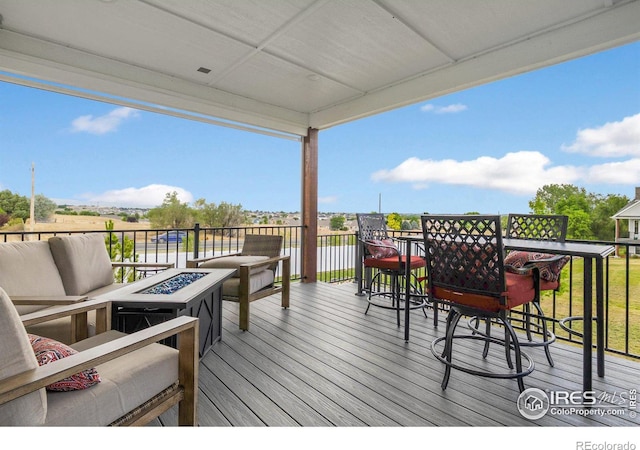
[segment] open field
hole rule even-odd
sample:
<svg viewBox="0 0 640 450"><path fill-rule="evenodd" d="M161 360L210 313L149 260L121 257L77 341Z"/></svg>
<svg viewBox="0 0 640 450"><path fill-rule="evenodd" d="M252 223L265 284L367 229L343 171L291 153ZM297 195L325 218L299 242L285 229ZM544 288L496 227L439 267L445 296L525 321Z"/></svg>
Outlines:
<svg viewBox="0 0 640 450"><path fill-rule="evenodd" d="M608 333L607 340L610 347L620 351L627 351L640 355L640 259L634 258L629 260L629 270L628 297L625 291L626 260L622 258L609 258L609 280L605 279L605 288L608 293L608 302L605 306L605 317L608 323L607 329ZM573 262L571 281L569 277L569 269L568 264L563 270L560 293L556 293L555 317L581 316L583 308L583 261L577 257ZM550 315L554 312L553 299L551 295L544 295L542 301L542 306L546 315ZM574 323L574 329L582 331L582 325L579 321ZM556 333L561 336L568 336L565 332L557 329ZM625 336L628 332L629 341L625 344ZM570 290L573 301L569 302ZM627 306L625 298L630 299ZM595 300L595 285L593 296Z"/></svg>
<svg viewBox="0 0 640 450"><path fill-rule="evenodd" d="M150 226L148 221L143 221L136 223L124 222L120 217L60 215L56 214L52 222L35 223L34 231L81 231L88 230L105 231L105 223L112 219L116 230L125 230L134 229L139 230L148 229ZM29 224L25 224L25 231L30 231Z"/></svg>

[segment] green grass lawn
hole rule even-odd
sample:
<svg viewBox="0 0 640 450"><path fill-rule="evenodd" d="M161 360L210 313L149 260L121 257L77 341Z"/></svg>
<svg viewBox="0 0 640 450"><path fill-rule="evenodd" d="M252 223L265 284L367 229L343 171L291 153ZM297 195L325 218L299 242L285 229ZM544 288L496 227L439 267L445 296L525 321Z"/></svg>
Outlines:
<svg viewBox="0 0 640 450"><path fill-rule="evenodd" d="M626 260L622 258L609 258L608 281L605 274L605 314L608 332L607 341L607 347L614 350L627 351L632 354L640 355L640 259L631 259L629 263L629 292L628 319L626 315ZM570 295L569 264L564 268L561 279L561 287L560 292L556 294L555 309L554 315L552 295L544 295L542 301L543 310L547 316L555 315L556 319L571 316L581 316L583 309L583 259L575 258L572 264L571 297L572 307L570 311ZM568 336L562 329L557 328L555 333L559 336ZM593 313L595 316L595 273L594 275ZM574 326L576 330L582 331L582 324L579 320ZM628 350L625 340L628 326ZM595 342L595 326L594 328L594 344Z"/></svg>

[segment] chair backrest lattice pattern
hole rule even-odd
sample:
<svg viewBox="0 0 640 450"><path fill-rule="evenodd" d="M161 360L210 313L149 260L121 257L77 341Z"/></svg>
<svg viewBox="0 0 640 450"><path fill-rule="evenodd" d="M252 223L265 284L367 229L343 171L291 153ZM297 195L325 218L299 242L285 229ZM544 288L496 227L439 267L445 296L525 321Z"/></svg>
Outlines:
<svg viewBox="0 0 640 450"><path fill-rule="evenodd" d="M421 217L429 276L429 284L431 288L439 287L467 293L476 293L500 298L505 290L503 264L504 258L502 246L500 220L500 216L440 215L427 215Z"/></svg>
<svg viewBox="0 0 640 450"><path fill-rule="evenodd" d="M512 238L529 239L551 241L564 242L566 237L568 220L568 216L558 215L545 215L523 214L510 214L508 218L506 236Z"/></svg>
<svg viewBox="0 0 640 450"><path fill-rule="evenodd" d="M374 213L364 214L358 213L356 215L359 231L359 239L361 244L366 242L388 240L386 239L391 239L388 233L384 214L380 213ZM366 245L363 245L363 253L365 257L369 257L371 255Z"/></svg>
<svg viewBox="0 0 640 450"><path fill-rule="evenodd" d="M356 214L359 229L360 239L366 241L388 239L389 237L386 225L386 220L383 214L379 213L373 213L369 214Z"/></svg>

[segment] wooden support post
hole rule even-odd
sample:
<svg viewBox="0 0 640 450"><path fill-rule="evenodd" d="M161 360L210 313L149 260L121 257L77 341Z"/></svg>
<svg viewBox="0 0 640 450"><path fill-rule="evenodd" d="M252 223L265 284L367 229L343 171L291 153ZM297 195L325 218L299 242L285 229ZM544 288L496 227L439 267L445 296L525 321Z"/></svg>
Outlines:
<svg viewBox="0 0 640 450"><path fill-rule="evenodd" d="M302 147L302 253L301 275L303 283L315 283L317 280L317 258L318 196L318 129L309 128L307 135L303 138Z"/></svg>

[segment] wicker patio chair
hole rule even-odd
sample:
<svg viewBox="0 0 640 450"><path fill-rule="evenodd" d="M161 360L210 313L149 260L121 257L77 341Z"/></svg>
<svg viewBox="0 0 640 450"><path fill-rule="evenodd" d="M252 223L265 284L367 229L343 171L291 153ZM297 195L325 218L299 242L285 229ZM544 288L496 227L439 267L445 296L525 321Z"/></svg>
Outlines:
<svg viewBox="0 0 640 450"><path fill-rule="evenodd" d="M534 368L533 360L520 349L518 338L508 319L508 313L512 308L534 301L539 294L535 271L529 268L509 269L504 263L501 229L499 216L470 215L425 215L421 217L427 265L427 294L435 301L449 306L445 335L434 340L431 346L432 354L446 366L441 388L446 389L452 368L483 377L517 379L519 390L524 391L523 377L531 373ZM460 356L456 362L453 357L454 342L464 339L484 341L483 358L487 358L490 342L504 346L506 360L509 370L481 370L470 361L468 356ZM474 333L467 330L467 334L456 334L456 328L462 316L471 316L486 320L487 328L486 333ZM504 327L504 339L498 339L490 336L489 329L492 320L498 321ZM441 341L445 341L443 350L437 350ZM523 367L523 359L529 362L528 367ZM515 370L513 365L512 353L515 358Z"/></svg>
<svg viewBox="0 0 640 450"><path fill-rule="evenodd" d="M281 294L281 308L289 308L290 276L290 256L281 254L283 237L279 235L245 235L241 252L218 256L201 258L187 261L187 268L232 268L237 269L237 275L223 283L223 299L239 303L239 328L245 331L249 329L249 304L254 301L277 293ZM280 265L282 266L281 283L276 285L276 274Z"/></svg>

